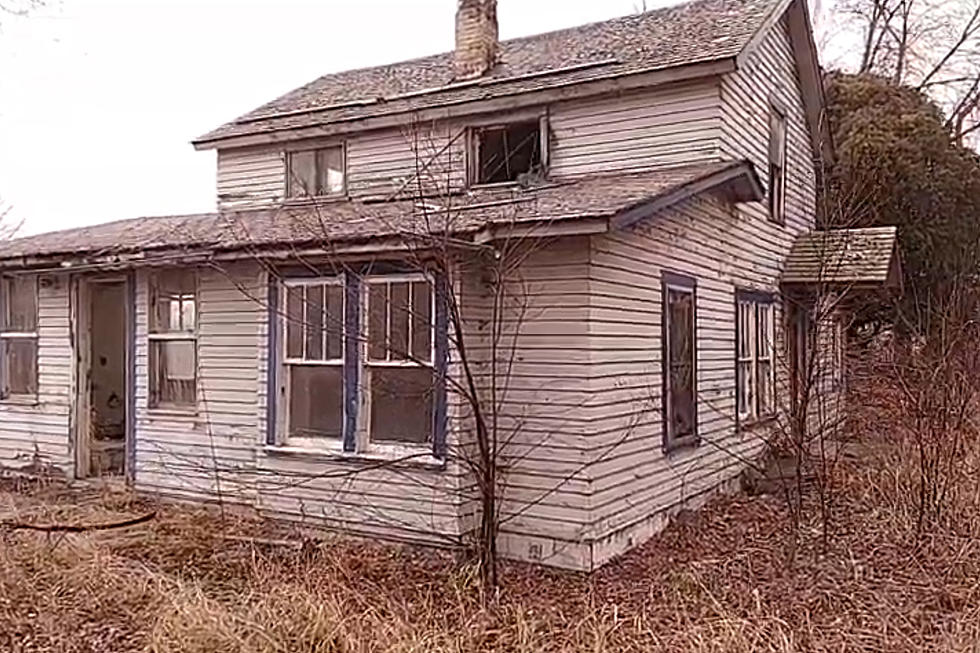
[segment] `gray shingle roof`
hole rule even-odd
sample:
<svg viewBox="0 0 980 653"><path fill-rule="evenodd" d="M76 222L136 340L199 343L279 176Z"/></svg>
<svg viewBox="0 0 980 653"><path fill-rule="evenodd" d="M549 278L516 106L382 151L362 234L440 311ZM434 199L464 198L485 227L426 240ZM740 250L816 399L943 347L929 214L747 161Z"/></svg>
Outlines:
<svg viewBox="0 0 980 653"><path fill-rule="evenodd" d="M782 282L788 284L882 284L898 281L889 277L897 262L897 228L893 226L884 227L814 231L798 238L794 244L785 266Z"/></svg>
<svg viewBox="0 0 980 653"><path fill-rule="evenodd" d="M64 257L91 259L121 255L142 255L150 259L155 251L233 251L303 245L316 246L367 241L380 238L443 233L468 234L493 225L610 217L728 171L751 173L751 166L743 161L698 164L634 174L595 177L534 188L481 189L454 196L419 202L414 200L374 203L346 201L265 210L140 218L32 236L0 243L0 267L18 267L24 258L58 259Z"/></svg>
<svg viewBox="0 0 980 653"><path fill-rule="evenodd" d="M323 124L517 94L535 90L733 57L741 52L777 4L779 0L695 0L689 3L593 24L502 42L499 63L484 78L453 85L453 53L446 53L395 64L325 75L194 140L197 145L226 138Z"/></svg>

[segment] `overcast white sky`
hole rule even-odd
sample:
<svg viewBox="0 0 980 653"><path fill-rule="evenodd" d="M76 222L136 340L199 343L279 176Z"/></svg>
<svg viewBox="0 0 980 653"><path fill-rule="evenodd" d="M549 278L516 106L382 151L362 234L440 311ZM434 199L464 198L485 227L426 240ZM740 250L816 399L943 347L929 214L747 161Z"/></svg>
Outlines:
<svg viewBox="0 0 980 653"><path fill-rule="evenodd" d="M453 49L454 0L52 0L49 6L27 18L0 18L0 200L11 206L10 219L24 222L23 234L141 216L214 210L214 152L195 152L189 140L324 73L392 62ZM510 38L609 18L638 10L642 0L499 0L501 38ZM674 3L670 0L647 0L648 8Z"/></svg>

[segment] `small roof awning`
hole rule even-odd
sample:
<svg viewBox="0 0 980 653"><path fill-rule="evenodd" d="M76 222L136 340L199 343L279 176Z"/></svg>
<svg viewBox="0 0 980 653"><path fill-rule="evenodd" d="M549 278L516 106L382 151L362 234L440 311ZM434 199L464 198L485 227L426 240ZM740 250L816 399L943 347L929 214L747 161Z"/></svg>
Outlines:
<svg viewBox="0 0 980 653"><path fill-rule="evenodd" d="M782 284L790 286L823 284L853 287L901 286L901 269L897 243L897 227L819 230L800 236L793 245L783 273Z"/></svg>

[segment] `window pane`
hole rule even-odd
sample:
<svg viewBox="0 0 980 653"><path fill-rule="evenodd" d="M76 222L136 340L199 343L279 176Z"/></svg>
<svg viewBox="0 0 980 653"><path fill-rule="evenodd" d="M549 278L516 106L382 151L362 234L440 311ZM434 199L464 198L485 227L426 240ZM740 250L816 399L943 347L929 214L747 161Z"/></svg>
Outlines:
<svg viewBox="0 0 980 653"><path fill-rule="evenodd" d="M32 333L37 330L37 278L32 276L3 277L3 283L0 287L5 308L5 318L0 326L0 330L11 332Z"/></svg>
<svg viewBox="0 0 980 653"><path fill-rule="evenodd" d="M324 286L306 286L305 321L304 325L306 346L305 359L310 360L323 360L324 324L324 305Z"/></svg>
<svg viewBox="0 0 980 653"><path fill-rule="evenodd" d="M323 195L339 194L344 192L344 173L343 150L341 146L322 149L317 151L319 176L318 183L318 194Z"/></svg>
<svg viewBox="0 0 980 653"><path fill-rule="evenodd" d="M739 362L737 365L738 411L739 414L745 416L750 414L752 403L751 378L752 362Z"/></svg>
<svg viewBox="0 0 980 653"><path fill-rule="evenodd" d="M757 344L758 350L758 356L761 358L771 358L771 354L773 347L773 342L771 329L772 321L772 307L769 305L758 305L758 317L757 328L758 340Z"/></svg>
<svg viewBox="0 0 980 653"><path fill-rule="evenodd" d="M428 282L414 282L412 286L412 352L415 360L428 362L432 360L432 288Z"/></svg>
<svg viewBox="0 0 980 653"><path fill-rule="evenodd" d="M432 427L434 374L429 367L376 367L371 369L371 437L373 441L420 443L431 442Z"/></svg>
<svg viewBox="0 0 980 653"><path fill-rule="evenodd" d="M37 341L32 338L17 338L0 341L3 347L2 362L4 367L2 377L4 381L2 396L17 395L33 395L37 393Z"/></svg>
<svg viewBox="0 0 980 653"><path fill-rule="evenodd" d="M668 407L670 436L674 438L689 436L694 434L695 412L694 387L694 332L694 318L693 293L672 289L668 289L668 317L669 403Z"/></svg>
<svg viewBox="0 0 980 653"><path fill-rule="evenodd" d="M288 287L286 293L285 321L286 325L286 358L302 358L304 349L303 310L304 306L303 287Z"/></svg>
<svg viewBox="0 0 980 653"><path fill-rule="evenodd" d="M340 285L331 285L326 287L326 297L327 301L326 312L326 331L327 345L326 358L333 360L341 359L343 355L343 330L344 318L344 287Z"/></svg>
<svg viewBox="0 0 980 653"><path fill-rule="evenodd" d="M369 296L368 355L370 360L386 360L387 345L388 297L388 284L369 284Z"/></svg>
<svg viewBox="0 0 980 653"><path fill-rule="evenodd" d="M390 324L389 328L390 348L390 359L403 360L408 359L409 332L410 324L409 283L392 283L390 287Z"/></svg>
<svg viewBox="0 0 980 653"><path fill-rule="evenodd" d="M289 427L288 435L294 437L316 437L341 438L343 431L343 370L341 366L312 366L289 366L290 384L288 421Z"/></svg>
<svg viewBox="0 0 980 653"><path fill-rule="evenodd" d="M499 128L487 129L480 132L479 137L478 152L479 164L477 182L482 183L496 183L516 181L520 175L534 171L541 167L540 136L540 124L537 120Z"/></svg>
<svg viewBox="0 0 980 653"><path fill-rule="evenodd" d="M175 271L155 274L150 283L152 311L150 328L152 333L173 333L180 332L193 333L196 328L196 277L192 272Z"/></svg>
<svg viewBox="0 0 980 653"><path fill-rule="evenodd" d="M179 341L151 341L149 355L150 377L149 397L151 406L170 405L196 405L196 342L181 340Z"/></svg>
<svg viewBox="0 0 980 653"><path fill-rule="evenodd" d="M315 195L317 191L316 176L316 151L292 152L288 157L288 177L287 184L289 197L303 197Z"/></svg>
<svg viewBox="0 0 980 653"><path fill-rule="evenodd" d="M768 361L760 361L757 366L758 386L758 413L760 416L770 414L773 408L772 376L772 363Z"/></svg>

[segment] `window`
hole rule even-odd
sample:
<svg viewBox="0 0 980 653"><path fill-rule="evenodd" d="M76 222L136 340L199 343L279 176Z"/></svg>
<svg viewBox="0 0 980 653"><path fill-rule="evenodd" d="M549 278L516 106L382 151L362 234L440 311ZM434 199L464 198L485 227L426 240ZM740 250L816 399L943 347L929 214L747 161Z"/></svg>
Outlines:
<svg viewBox="0 0 980 653"><path fill-rule="evenodd" d="M445 414L444 378L447 341L445 314L439 322L434 280L425 274L396 272L361 276L351 271L339 277L285 280L283 284L284 336L282 347L283 431L286 441L297 446L342 445L345 451L354 452L378 445L430 446L441 457L444 440L442 425Z"/></svg>
<svg viewBox="0 0 980 653"><path fill-rule="evenodd" d="M368 279L368 385L370 389L370 437L373 442L430 443L432 432L434 374L433 365L433 294L430 282L422 276L390 279Z"/></svg>
<svg viewBox="0 0 980 653"><path fill-rule="evenodd" d="M290 439L305 438L330 438L340 440L343 436L344 369L344 287L342 277L325 279L291 280L286 282L285 302L286 332L284 358L288 399L287 422L287 434Z"/></svg>
<svg viewBox="0 0 980 653"><path fill-rule="evenodd" d="M535 120L500 126L489 127L473 130L476 167L473 171L472 181L478 184L506 183L518 181L525 175L543 172L544 157L542 155L542 120Z"/></svg>
<svg viewBox="0 0 980 653"><path fill-rule="evenodd" d="M835 390L843 390L845 386L846 360L846 331L845 331L843 322L839 317L833 321L832 331L833 343L833 381Z"/></svg>
<svg viewBox="0 0 980 653"><path fill-rule="evenodd" d="M0 276L0 399L15 397L35 397L38 391L38 316L37 301L38 295L37 276Z"/></svg>
<svg viewBox="0 0 980 653"><path fill-rule="evenodd" d="M773 298L768 294L739 291L736 299L737 313L736 329L737 339L736 386L736 399L739 422L743 423L771 416L775 413L774 317Z"/></svg>
<svg viewBox="0 0 980 653"><path fill-rule="evenodd" d="M668 451L677 447L696 442L697 437L696 364L696 284L694 279L665 273L663 284L664 305L663 314L664 347L663 356L664 402L664 448Z"/></svg>
<svg viewBox="0 0 980 653"><path fill-rule="evenodd" d="M787 121L785 112L776 107L772 107L770 115L769 177L769 200L770 220L780 224L785 224L787 139Z"/></svg>
<svg viewBox="0 0 980 653"><path fill-rule="evenodd" d="M345 193L345 175L344 146L339 145L330 147L287 153L287 198L307 198L339 195Z"/></svg>
<svg viewBox="0 0 980 653"><path fill-rule="evenodd" d="M150 307L148 340L149 348L149 408L195 408L197 401L197 280L194 271L173 270L154 274L150 280Z"/></svg>

